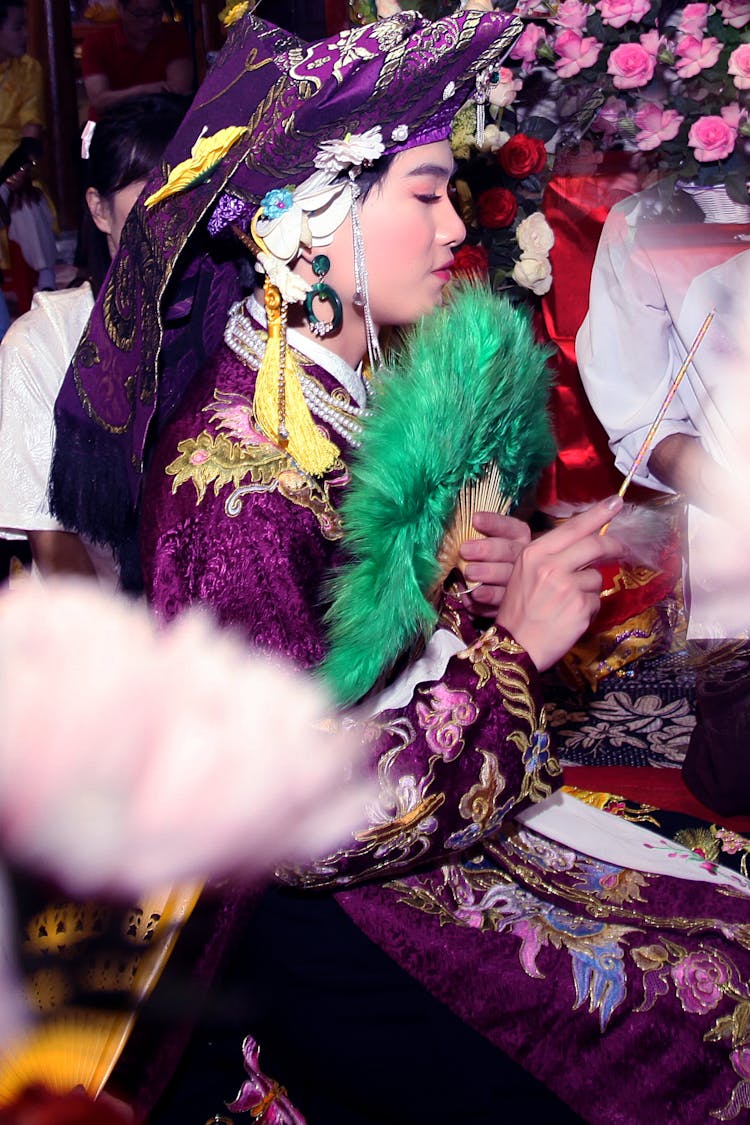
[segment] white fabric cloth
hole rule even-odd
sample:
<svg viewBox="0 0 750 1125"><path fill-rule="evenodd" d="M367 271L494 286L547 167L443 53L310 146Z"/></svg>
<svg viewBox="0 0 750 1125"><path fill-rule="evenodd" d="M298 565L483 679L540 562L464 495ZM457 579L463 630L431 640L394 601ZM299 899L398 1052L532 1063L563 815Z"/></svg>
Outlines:
<svg viewBox="0 0 750 1125"><path fill-rule="evenodd" d="M697 437L718 464L735 468L737 454L743 444L738 424L747 412L740 382L742 337L750 307L750 250L736 238L736 228L710 224L671 225L642 221L650 196L646 191L615 206L604 225L592 275L589 312L576 338L576 354L583 384L593 408L608 433L617 466L624 475L629 471L669 389L707 313L714 307L716 315L658 430L655 443L675 432ZM730 525L691 505L688 515L688 551L691 599L689 636L714 637L745 634L750 626L750 613L720 597L728 576L726 563L731 555L734 568L747 558L748 544L744 533L739 541ZM664 493L671 491L649 471L646 457L633 480Z"/></svg>
<svg viewBox="0 0 750 1125"><path fill-rule="evenodd" d="M17 538L28 530L59 530L59 524L50 514L46 496L54 440L53 409L63 378L93 308L93 294L88 284L79 288L50 293L37 293L30 311L12 324L0 346L0 478L3 483L0 498L0 536Z"/></svg>
<svg viewBox="0 0 750 1125"><path fill-rule="evenodd" d="M47 500L47 487L54 441L54 404L66 371L93 308L93 294L89 285L79 288L35 295L30 311L11 325L0 345L0 531L0 538L22 539L28 531L62 530L50 512ZM116 576L111 554L86 545L99 576L111 583Z"/></svg>
<svg viewBox="0 0 750 1125"><path fill-rule="evenodd" d="M8 232L8 237L18 244L26 262L35 271L53 271L57 254L54 230L54 220L49 204L43 195L37 199L27 202L12 210Z"/></svg>
<svg viewBox="0 0 750 1125"><path fill-rule="evenodd" d="M615 866L678 878L729 886L750 897L750 879L730 869L708 861L697 853L643 827L591 805L568 793L558 791L550 797L517 814L516 819L526 827L562 845Z"/></svg>

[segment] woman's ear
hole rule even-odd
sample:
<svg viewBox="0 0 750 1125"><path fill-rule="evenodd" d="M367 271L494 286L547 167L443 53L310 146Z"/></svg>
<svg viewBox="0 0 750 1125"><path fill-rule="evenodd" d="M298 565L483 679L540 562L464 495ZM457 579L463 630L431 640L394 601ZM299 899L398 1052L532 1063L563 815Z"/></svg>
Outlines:
<svg viewBox="0 0 750 1125"><path fill-rule="evenodd" d="M107 235L111 235L112 229L112 215L111 208L107 200L98 193L94 188L91 187L86 190L85 197L88 208L94 223L98 230Z"/></svg>

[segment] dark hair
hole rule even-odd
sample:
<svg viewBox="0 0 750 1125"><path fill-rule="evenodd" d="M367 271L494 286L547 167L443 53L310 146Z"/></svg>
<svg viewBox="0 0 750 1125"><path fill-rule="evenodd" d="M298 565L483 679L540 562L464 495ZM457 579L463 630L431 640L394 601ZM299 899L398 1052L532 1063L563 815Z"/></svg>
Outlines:
<svg viewBox="0 0 750 1125"><path fill-rule="evenodd" d="M11 10L16 9L25 9L25 0L0 0L0 27L4 25Z"/></svg>
<svg viewBox="0 0 750 1125"><path fill-rule="evenodd" d="M168 143L174 135L189 105L188 97L164 93L139 96L119 103L104 113L96 125L84 169L84 186L93 188L106 199L138 180L145 179L158 163Z"/></svg>
<svg viewBox="0 0 750 1125"><path fill-rule="evenodd" d="M356 181L360 191L360 199L364 202L371 190L384 179L395 157L391 154L384 154L369 166L365 166Z"/></svg>
<svg viewBox="0 0 750 1125"><path fill-rule="evenodd" d="M140 96L120 102L105 112L96 124L90 146L88 159L84 161L83 176L84 188L94 188L103 199L109 200L118 192L138 181L145 179L158 164L167 145L177 130L189 106L189 97L167 93ZM106 238L95 226L85 207L81 235L82 256L94 290L98 292L110 263Z"/></svg>

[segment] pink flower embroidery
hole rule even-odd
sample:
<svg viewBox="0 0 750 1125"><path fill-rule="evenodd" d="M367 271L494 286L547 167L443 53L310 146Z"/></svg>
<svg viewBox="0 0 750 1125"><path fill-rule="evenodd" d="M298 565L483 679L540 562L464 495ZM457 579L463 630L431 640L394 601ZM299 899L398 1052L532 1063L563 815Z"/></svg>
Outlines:
<svg viewBox="0 0 750 1125"><path fill-rule="evenodd" d="M650 8L649 0L601 0L597 5L603 22L615 28L621 28L628 22L638 22L649 12Z"/></svg>
<svg viewBox="0 0 750 1125"><path fill-rule="evenodd" d="M253 1120L262 1121L268 1125L306 1125L305 1119L289 1100L285 1089L264 1074L259 1065L259 1047L256 1040L248 1035L243 1044L243 1053L246 1072L248 1076L236 1098L228 1107L232 1112L249 1113Z"/></svg>
<svg viewBox="0 0 750 1125"><path fill-rule="evenodd" d="M624 43L615 48L611 53L608 60L608 73L613 76L613 84L618 89L632 89L647 85L653 77L656 61L654 56L640 44L632 43Z"/></svg>
<svg viewBox="0 0 750 1125"><path fill-rule="evenodd" d="M684 119L676 111L669 109L665 110L655 104L643 101L633 116L633 120L639 131L634 138L637 146L641 151L649 151L654 149L664 142L675 138Z"/></svg>
<svg viewBox="0 0 750 1125"><path fill-rule="evenodd" d="M707 3L689 3L683 8L680 16L679 29L682 34L700 37L704 35L711 6Z"/></svg>
<svg viewBox="0 0 750 1125"><path fill-rule="evenodd" d="M730 1057L733 1067L738 1075L746 1080L750 1080L750 1047L746 1047L733 1051Z"/></svg>
<svg viewBox="0 0 750 1125"><path fill-rule="evenodd" d="M676 69L679 78L686 79L694 77L702 71L715 65L721 52L722 46L718 39L711 37L700 39L692 35L684 35L680 40L675 50L677 58Z"/></svg>
<svg viewBox="0 0 750 1125"><path fill-rule="evenodd" d="M719 0L718 8L724 22L733 27L739 29L744 28L750 20L750 0Z"/></svg>
<svg viewBox="0 0 750 1125"><path fill-rule="evenodd" d="M425 730L428 746L448 763L458 757L463 749L463 729L477 719L478 708L472 701L469 694L463 691L453 691L444 684L440 683L429 689L431 700L431 707L421 701L416 704L417 717L421 727Z"/></svg>
<svg viewBox="0 0 750 1125"><path fill-rule="evenodd" d="M515 43L510 53L510 57L521 61L524 68L530 68L535 63L540 47L547 42L547 35L545 30L537 24L531 22L526 24L521 34Z"/></svg>
<svg viewBox="0 0 750 1125"><path fill-rule="evenodd" d="M721 987L728 979L727 971L722 961L712 952L699 950L688 955L670 969L675 986L675 990L685 1012L704 1014L716 1007L722 996Z"/></svg>
<svg viewBox="0 0 750 1125"><path fill-rule="evenodd" d="M727 854L736 854L745 849L750 850L750 839L744 837L733 831L723 828L719 828L716 833L717 837L721 840L722 848ZM748 1076L750 1079L750 1072Z"/></svg>
<svg viewBox="0 0 750 1125"><path fill-rule="evenodd" d="M708 115L700 118L692 124L688 136L688 145L694 149L695 158L700 162L707 162L726 159L732 152L736 144L737 130L731 127L723 117L718 115Z"/></svg>
<svg viewBox="0 0 750 1125"><path fill-rule="evenodd" d="M574 77L582 70L594 65L602 48L601 44L593 37L583 37L575 31L568 29L564 29L557 36L554 43L555 50L560 57L554 64L559 77L564 78Z"/></svg>
<svg viewBox="0 0 750 1125"><path fill-rule="evenodd" d="M750 89L750 44L742 44L735 49L730 56L728 66L728 73L733 76L734 86L741 90L745 90Z"/></svg>

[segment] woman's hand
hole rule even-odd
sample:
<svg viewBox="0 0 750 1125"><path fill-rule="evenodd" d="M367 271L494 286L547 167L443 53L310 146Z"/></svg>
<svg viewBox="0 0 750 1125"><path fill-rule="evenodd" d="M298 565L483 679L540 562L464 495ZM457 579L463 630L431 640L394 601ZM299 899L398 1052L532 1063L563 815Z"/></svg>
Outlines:
<svg viewBox="0 0 750 1125"><path fill-rule="evenodd" d="M473 525L485 538L466 541L461 548L461 556L468 563L463 572L469 587L476 583L480 584L466 594L466 603L474 613L493 618L502 601L516 561L523 550L530 542L531 537L528 525L522 521L512 517L489 512L479 512L473 516Z"/></svg>
<svg viewBox="0 0 750 1125"><path fill-rule="evenodd" d="M507 630L526 650L540 671L547 669L568 651L586 629L599 607L602 578L595 564L618 557L624 551L621 542L611 533L600 535L600 531L624 505L622 499L616 496L600 502L533 541L523 549L514 567L496 618L497 624Z"/></svg>

